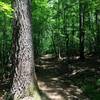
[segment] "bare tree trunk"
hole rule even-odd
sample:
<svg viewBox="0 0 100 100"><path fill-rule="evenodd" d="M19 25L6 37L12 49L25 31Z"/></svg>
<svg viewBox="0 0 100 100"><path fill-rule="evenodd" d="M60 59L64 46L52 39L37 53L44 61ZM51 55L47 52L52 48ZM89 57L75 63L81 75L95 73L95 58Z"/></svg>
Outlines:
<svg viewBox="0 0 100 100"><path fill-rule="evenodd" d="M96 10L96 33L97 31L96 36L96 54L100 56L100 11L98 10Z"/></svg>
<svg viewBox="0 0 100 100"><path fill-rule="evenodd" d="M34 64L33 48L32 39L32 34L31 15L30 6L31 0L14 0L13 4L14 6L15 11L14 12L14 21L13 26L14 24L13 41L13 66L15 70L14 71L13 83L11 91L14 97L13 100L19 100L25 97L31 96L34 97L34 100L40 100L40 98L37 92L37 87L38 89L36 78Z"/></svg>
<svg viewBox="0 0 100 100"><path fill-rule="evenodd" d="M53 29L52 32L52 37L51 35L52 41L53 49L56 56L57 56L57 51L56 47L54 34Z"/></svg>
<svg viewBox="0 0 100 100"><path fill-rule="evenodd" d="M85 18L84 11L84 5L81 1L81 0L79 2L79 11L80 9L79 14L79 19L80 17L79 21L80 25L80 30L79 28L80 32L80 59L84 60L83 59L85 58L84 53L84 38L85 34L84 29L84 16Z"/></svg>
<svg viewBox="0 0 100 100"><path fill-rule="evenodd" d="M63 32L65 36L65 50L66 48L65 53L66 55L69 60L69 37L67 29L68 24L67 26L67 22L66 13L67 8L65 4L63 4Z"/></svg>

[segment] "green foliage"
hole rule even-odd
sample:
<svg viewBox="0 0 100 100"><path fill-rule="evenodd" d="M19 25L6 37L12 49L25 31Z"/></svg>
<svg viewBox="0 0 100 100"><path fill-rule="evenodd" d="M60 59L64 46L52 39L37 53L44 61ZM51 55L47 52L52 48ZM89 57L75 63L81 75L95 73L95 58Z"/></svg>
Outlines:
<svg viewBox="0 0 100 100"><path fill-rule="evenodd" d="M84 41L85 39L84 47L84 51L87 55L87 53L96 52L96 50L95 49L100 46L100 39L96 45L96 40L98 36L97 34L98 28L97 30L97 26L100 26L100 24L98 20L99 25L96 25L96 11L100 11L100 0L33 0L32 3L32 21L33 33L34 53L36 57L40 56L44 54L50 53L59 55L60 52L61 56L67 56L72 55L79 54L79 47L80 37L79 32L80 34L79 26L80 28L79 19L80 19L79 14L79 3L80 1L83 7L84 5L84 9L81 10L83 11L85 16L84 19L84 28L85 36ZM12 44L12 33L13 27L12 22L13 16L12 16L14 11L11 4L11 0L0 0L0 23L1 21L0 28L0 77L5 76L3 75L7 72L8 74L8 70L12 70L8 67L10 63L11 65L11 58L12 50L11 52ZM82 85L82 88L86 94L91 97L91 100L98 100L100 99L100 95L98 91L96 90L96 86L100 86L100 79L99 79L93 84L87 82ZM98 18L100 21L100 16ZM100 47L99 50L100 52Z"/></svg>
<svg viewBox="0 0 100 100"><path fill-rule="evenodd" d="M13 11L14 11L11 6L11 4L5 3L1 1L0 2L0 11L2 12L9 17L12 18L12 16L11 16Z"/></svg>
<svg viewBox="0 0 100 100"><path fill-rule="evenodd" d="M65 52L66 55L66 51L75 52L79 52L78 47L79 49L79 0L67 0L67 3L66 0L34 0L32 4L33 4L32 10L33 9L32 13L33 17L33 29L34 35L33 33L35 49L36 48L37 48L35 52L37 52L41 55L42 54L53 52L55 48L57 52L58 52L60 47L61 51L61 52ZM85 52L93 52L95 51L94 47L96 34L96 29L95 20L96 22L95 16L95 12L98 8L99 10L100 1L98 0L81 0L82 5L85 5L84 14L85 14L85 18L84 23L85 23L84 27L85 35L85 43L84 48L85 46ZM53 32L53 36L52 34ZM55 47L54 46L55 43Z"/></svg>
<svg viewBox="0 0 100 100"><path fill-rule="evenodd" d="M100 79L98 79L96 83L97 86L100 86Z"/></svg>
<svg viewBox="0 0 100 100"><path fill-rule="evenodd" d="M87 94L90 99L93 100L99 100L100 98L100 94L96 87L96 84L88 83L86 84L84 84L84 86L82 88L85 93L86 94Z"/></svg>
<svg viewBox="0 0 100 100"><path fill-rule="evenodd" d="M32 14L33 32L33 39L35 51L35 54L38 55L49 53L59 52L59 49L61 50L60 52L66 54L66 52L72 53L73 52L74 54L79 52L79 0L67 0L67 3L66 0L35 0L33 1L32 2ZM100 6L100 1L98 0L81 0L82 5L85 5L84 11L85 17L84 23L85 23L84 27L85 35L85 42L84 46L85 48L85 52L94 52L95 50L96 33L97 33L96 27L96 23L95 14L96 10L99 10ZM6 30L7 37L6 39L9 46L10 47L12 37L11 35L12 31L11 20L13 11L14 11L11 6L11 1L7 0L8 1L2 0L0 2L0 21L2 22L0 28L0 39L3 40L3 34L2 36L4 24L3 22L4 20L4 15L6 16L7 22ZM2 41L0 41L1 46L2 45Z"/></svg>

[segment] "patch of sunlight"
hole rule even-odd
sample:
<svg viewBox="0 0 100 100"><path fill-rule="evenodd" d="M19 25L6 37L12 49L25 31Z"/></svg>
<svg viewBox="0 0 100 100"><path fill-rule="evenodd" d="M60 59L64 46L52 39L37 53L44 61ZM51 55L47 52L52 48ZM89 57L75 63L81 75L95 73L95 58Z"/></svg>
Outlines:
<svg viewBox="0 0 100 100"><path fill-rule="evenodd" d="M45 86L41 89L44 91L52 91L54 89L50 88L49 88Z"/></svg>
<svg viewBox="0 0 100 100"><path fill-rule="evenodd" d="M89 68L85 68L85 69L73 70L72 74L70 75L77 75L75 74L80 73L85 71Z"/></svg>
<svg viewBox="0 0 100 100"><path fill-rule="evenodd" d="M100 59L96 59L98 60L96 61L100 63Z"/></svg>
<svg viewBox="0 0 100 100"><path fill-rule="evenodd" d="M60 95L58 94L54 95L56 94L52 94L48 96L53 100L64 100L64 98Z"/></svg>
<svg viewBox="0 0 100 100"><path fill-rule="evenodd" d="M83 91L82 90L77 88L76 90L78 93L79 94L83 93Z"/></svg>
<svg viewBox="0 0 100 100"><path fill-rule="evenodd" d="M34 100L34 98L32 97L26 97L22 99L19 100Z"/></svg>
<svg viewBox="0 0 100 100"><path fill-rule="evenodd" d="M78 60L80 57L78 56L74 56L74 59Z"/></svg>
<svg viewBox="0 0 100 100"><path fill-rule="evenodd" d="M69 95L71 96L68 96L68 100L78 100L78 97L73 95Z"/></svg>
<svg viewBox="0 0 100 100"><path fill-rule="evenodd" d="M70 85L70 88L68 90L69 92L74 91L76 95L77 94L82 94L84 92L76 86L72 85Z"/></svg>
<svg viewBox="0 0 100 100"><path fill-rule="evenodd" d="M41 56L43 57L39 57L44 60L46 59L50 59L55 58L55 55L51 54L47 54L45 55Z"/></svg>
<svg viewBox="0 0 100 100"><path fill-rule="evenodd" d="M35 97L32 97L28 96L30 97L25 97L22 99L19 100L41 100L41 99L37 94L36 96L38 97L33 96ZM1 99L0 98L0 100L1 100Z"/></svg>
<svg viewBox="0 0 100 100"><path fill-rule="evenodd" d="M39 87L42 87L42 91L44 91L48 97L52 100L64 100L63 96L58 93L59 89L60 91L64 91L60 88L53 88L46 86L43 82L39 82L39 84L42 86ZM55 79L55 78L54 77L54 79ZM41 85L41 84L42 84L43 85Z"/></svg>
<svg viewBox="0 0 100 100"><path fill-rule="evenodd" d="M4 12L6 16L7 15L9 17L13 17L11 15L14 10L12 9L11 5L0 1L0 11Z"/></svg>
<svg viewBox="0 0 100 100"><path fill-rule="evenodd" d="M62 95L61 96L57 90L55 92L54 89L51 90L53 91L46 91L46 93L51 100L64 100L64 97Z"/></svg>
<svg viewBox="0 0 100 100"><path fill-rule="evenodd" d="M51 78L51 80L56 81L60 79L57 78Z"/></svg>
<svg viewBox="0 0 100 100"><path fill-rule="evenodd" d="M41 65L45 70L48 66L49 65Z"/></svg>

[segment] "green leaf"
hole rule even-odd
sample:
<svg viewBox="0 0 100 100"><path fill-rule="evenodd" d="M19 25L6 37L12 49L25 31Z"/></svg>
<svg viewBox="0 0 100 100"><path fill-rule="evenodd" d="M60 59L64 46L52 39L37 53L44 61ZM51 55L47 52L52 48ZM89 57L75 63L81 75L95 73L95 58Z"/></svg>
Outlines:
<svg viewBox="0 0 100 100"><path fill-rule="evenodd" d="M13 17L11 15L14 10L12 9L11 5L0 1L0 11L4 13L5 13L6 16L11 17Z"/></svg>

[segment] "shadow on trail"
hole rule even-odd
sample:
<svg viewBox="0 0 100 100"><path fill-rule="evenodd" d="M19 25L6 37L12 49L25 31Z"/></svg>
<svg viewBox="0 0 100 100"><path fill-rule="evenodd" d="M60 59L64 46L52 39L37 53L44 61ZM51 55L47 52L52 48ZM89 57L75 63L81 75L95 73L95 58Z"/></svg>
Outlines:
<svg viewBox="0 0 100 100"><path fill-rule="evenodd" d="M99 100L100 98L100 87L97 83L100 77L100 73L98 69L100 68L100 62L96 61L98 60L94 58L86 58L86 60L82 62L78 60L71 60L67 62L66 61L68 60L64 60L60 61L56 59L50 60L52 59L40 59L40 62L36 65L36 69L39 82L39 87L40 87L42 91L44 91L51 100Z"/></svg>
<svg viewBox="0 0 100 100"><path fill-rule="evenodd" d="M41 90L40 92L45 98L42 99L45 100L100 100L100 60L98 57L94 56L87 56L85 60L83 61L81 61L77 59L79 57L70 58L69 60L65 59L57 59L56 57L48 56L48 55L41 58L38 59L40 60L35 61L36 63L36 71L38 79L38 83ZM7 80L4 79L2 82L0 80L0 100L4 100L2 98L4 93L10 89L10 83L9 79Z"/></svg>

